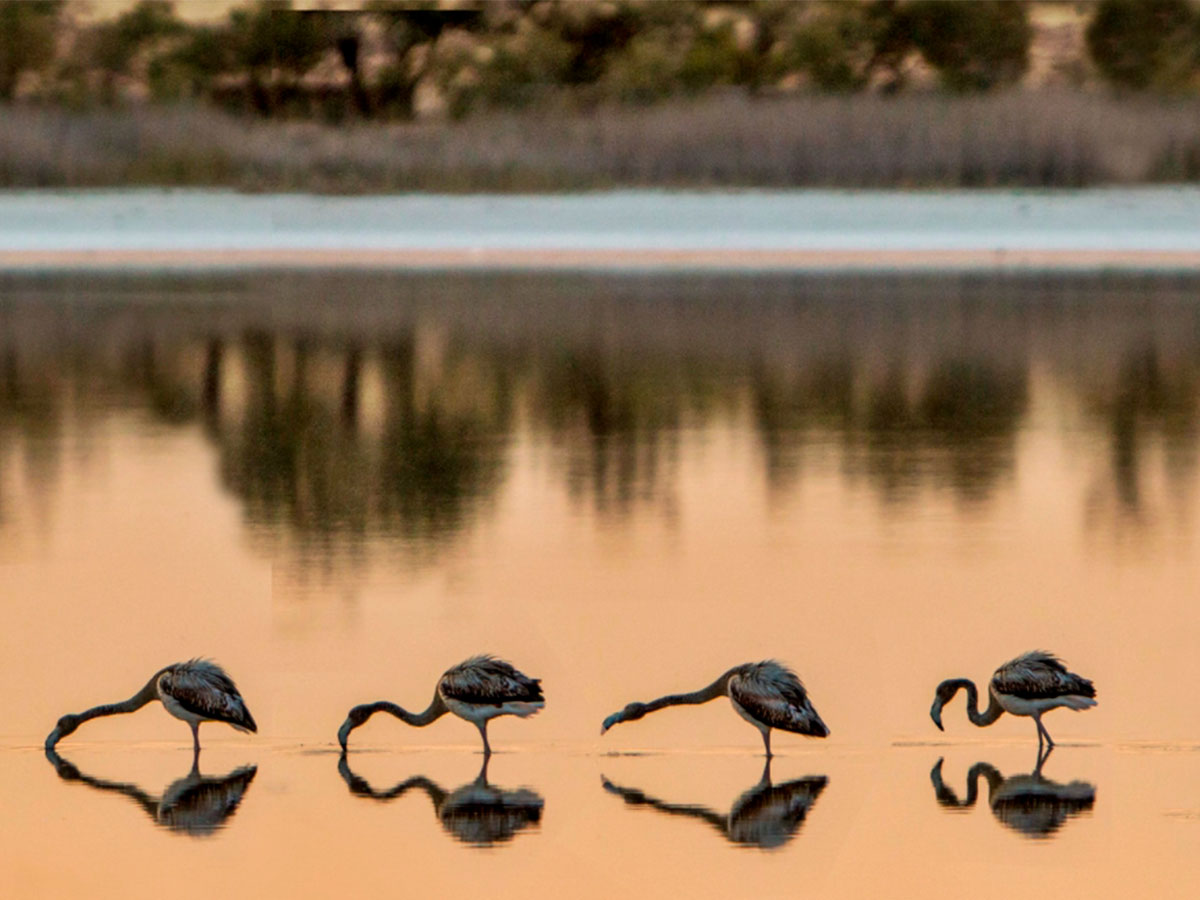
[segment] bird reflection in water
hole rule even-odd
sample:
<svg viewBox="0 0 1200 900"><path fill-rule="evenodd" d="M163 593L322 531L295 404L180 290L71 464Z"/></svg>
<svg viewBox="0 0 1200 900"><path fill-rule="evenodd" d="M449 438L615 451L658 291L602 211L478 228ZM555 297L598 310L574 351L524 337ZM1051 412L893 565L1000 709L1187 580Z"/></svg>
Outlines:
<svg viewBox="0 0 1200 900"><path fill-rule="evenodd" d="M63 758L52 748L45 754L62 780L81 782L99 790L121 793L133 799L162 828L196 837L212 835L223 827L239 806L245 793L257 772L257 766L243 766L223 776L203 776L198 769L198 755L194 755L192 767L188 774L177 779L165 788L160 797L155 798L137 785L105 780L84 774L71 762Z"/></svg>
<svg viewBox="0 0 1200 900"><path fill-rule="evenodd" d="M768 757L759 781L741 794L726 815L699 805L669 803L650 796L637 789L618 786L602 776L604 789L620 796L630 805L646 806L667 814L697 818L708 823L733 844L764 849L778 848L792 840L815 802L828 783L826 776L812 776L776 784L771 779L771 761Z"/></svg>
<svg viewBox="0 0 1200 900"><path fill-rule="evenodd" d="M543 797L527 787L510 790L489 784L487 776L490 757L485 756L477 778L449 792L425 776L413 776L385 790L376 790L363 778L350 770L347 755L344 751L339 758L338 770L351 792L357 795L383 801L393 800L413 789L425 792L433 804L435 813L444 829L458 840L476 847L486 847L512 840L517 833L540 823L544 805Z"/></svg>
<svg viewBox="0 0 1200 900"><path fill-rule="evenodd" d="M956 793L943 782L942 773L943 759L939 758L930 774L939 805L949 809L969 809L976 803L978 777L983 776L987 781L989 807L1001 823L1031 838L1039 839L1052 837L1069 818L1091 810L1095 799L1095 786L1079 780L1063 784L1045 778L1040 772L1050 752L1039 755L1034 772L1006 777L988 762L978 762L968 771L966 800L960 801Z"/></svg>

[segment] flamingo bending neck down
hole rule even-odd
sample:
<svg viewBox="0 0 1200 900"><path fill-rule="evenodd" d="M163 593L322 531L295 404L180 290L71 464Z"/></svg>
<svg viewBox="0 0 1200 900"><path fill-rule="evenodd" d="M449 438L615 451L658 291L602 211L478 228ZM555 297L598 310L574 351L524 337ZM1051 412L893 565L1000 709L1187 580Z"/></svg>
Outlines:
<svg viewBox="0 0 1200 900"><path fill-rule="evenodd" d="M1068 671L1062 661L1044 651L1032 651L1007 662L995 671L989 683L989 705L982 714L978 709L978 690L970 679L948 679L938 684L930 714L938 730L944 730L941 719L942 707L952 699L960 688L966 688L968 702L967 713L972 724L982 727L992 724L1004 713L1032 717L1036 724L1040 749L1044 741L1052 748L1054 743L1041 720L1042 713L1061 707L1080 711L1096 705L1094 684L1089 680Z"/></svg>
<svg viewBox="0 0 1200 900"><path fill-rule="evenodd" d="M545 706L539 679L528 677L503 660L483 655L469 659L446 671L438 681L430 704L423 712L414 714L389 701L382 701L354 706L338 732L338 740L344 752L351 731L364 723L377 712L386 712L415 727L425 727L447 713L452 713L476 725L482 737L484 755L492 753L486 732L489 720L502 715L515 715L524 718L535 714Z"/></svg>
<svg viewBox="0 0 1200 900"><path fill-rule="evenodd" d="M767 758L771 757L770 731L774 728L814 737L826 738L830 732L815 710L799 678L783 664L773 660L761 662L744 664L731 668L705 688L691 693L668 695L645 703L633 702L606 718L602 725L602 734L616 724L640 719L647 714L669 706L702 704L726 695L737 713L761 732Z"/></svg>
<svg viewBox="0 0 1200 900"><path fill-rule="evenodd" d="M232 679L216 663L201 659L194 659L165 667L156 672L139 692L125 701L97 706L78 714L68 714L61 717L45 742L45 750L52 750L59 740L75 731L84 722L97 717L133 712L158 699L170 714L188 723L192 731L194 755L199 753L198 727L204 721L221 721L243 732L257 732L257 726Z"/></svg>

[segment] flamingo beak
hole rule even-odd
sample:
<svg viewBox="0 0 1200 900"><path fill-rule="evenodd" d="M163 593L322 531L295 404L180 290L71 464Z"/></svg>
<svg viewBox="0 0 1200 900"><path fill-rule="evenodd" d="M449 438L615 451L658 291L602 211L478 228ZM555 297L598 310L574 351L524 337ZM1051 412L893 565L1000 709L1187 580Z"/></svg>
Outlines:
<svg viewBox="0 0 1200 900"><path fill-rule="evenodd" d="M940 731L944 731L944 728L941 719L942 704L940 699L936 699L930 711L931 719Z"/></svg>

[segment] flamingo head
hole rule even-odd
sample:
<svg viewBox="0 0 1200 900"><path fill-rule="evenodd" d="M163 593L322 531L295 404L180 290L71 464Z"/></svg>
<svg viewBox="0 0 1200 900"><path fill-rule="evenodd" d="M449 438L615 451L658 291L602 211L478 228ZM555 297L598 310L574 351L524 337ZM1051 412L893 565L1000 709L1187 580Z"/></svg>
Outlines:
<svg viewBox="0 0 1200 900"><path fill-rule="evenodd" d="M60 739L74 732L79 726L82 720L78 715L72 714L67 714L59 718L54 729L47 738L45 744L46 749L52 749Z"/></svg>
<svg viewBox="0 0 1200 900"><path fill-rule="evenodd" d="M935 691L935 698L930 710L931 718L938 729L944 731L941 714L944 705L950 701L958 691L960 684L955 680L947 680L939 684Z"/></svg>
<svg viewBox="0 0 1200 900"><path fill-rule="evenodd" d="M346 719L338 731L338 739L343 752L347 749L348 736L353 729L358 727L370 718L374 710L373 705L365 704L354 707L350 710Z"/></svg>
<svg viewBox="0 0 1200 900"><path fill-rule="evenodd" d="M647 711L646 705L642 703L634 702L625 706L622 710L607 717L603 722L601 734L605 733L611 727L616 724L624 722L637 720L645 716Z"/></svg>

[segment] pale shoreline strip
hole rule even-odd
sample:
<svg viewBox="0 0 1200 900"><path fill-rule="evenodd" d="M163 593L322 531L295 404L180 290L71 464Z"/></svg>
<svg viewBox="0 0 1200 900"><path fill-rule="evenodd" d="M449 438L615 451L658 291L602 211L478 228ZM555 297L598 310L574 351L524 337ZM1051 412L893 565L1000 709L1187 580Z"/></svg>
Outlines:
<svg viewBox="0 0 1200 900"><path fill-rule="evenodd" d="M275 268L287 269L465 270L478 269L635 271L680 270L834 272L907 271L1027 271L1050 270L1091 271L1200 271L1200 250L963 249L841 250L801 249L555 249L467 248L463 249L243 248L225 249L0 250L0 272L150 269L181 269L192 270Z"/></svg>

